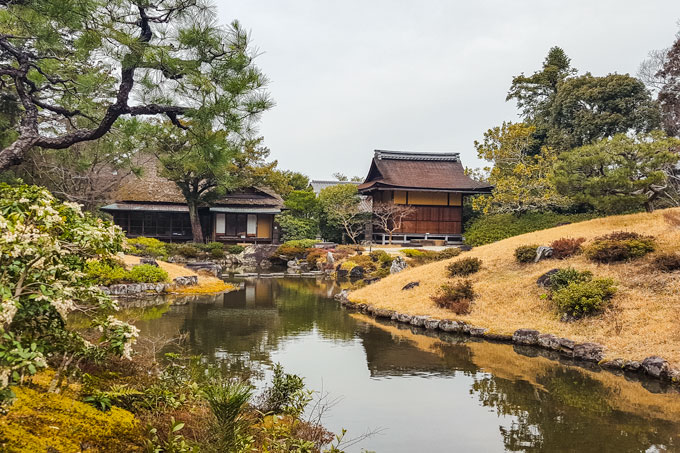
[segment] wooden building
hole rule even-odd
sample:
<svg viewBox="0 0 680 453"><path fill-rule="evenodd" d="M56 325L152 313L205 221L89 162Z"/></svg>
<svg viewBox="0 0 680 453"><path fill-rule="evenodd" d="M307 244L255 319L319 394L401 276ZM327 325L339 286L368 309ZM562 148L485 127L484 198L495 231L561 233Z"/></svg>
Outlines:
<svg viewBox="0 0 680 453"><path fill-rule="evenodd" d="M366 179L358 188L360 193L372 197L373 203L385 202L413 206L413 213L405 218L400 229L396 231L394 239L405 242L414 239L442 239L448 241L457 241L462 239L464 221L462 209L464 197L477 194L489 194L493 186L472 179L466 175L458 153L423 153L376 150ZM380 231L372 231L373 239L384 242L385 234Z"/></svg>
<svg viewBox="0 0 680 453"><path fill-rule="evenodd" d="M188 208L182 195L174 183L158 175L156 160L150 160L142 164L143 170L143 177L130 176L122 184L115 195L115 202L100 209L113 215L113 221L123 229L128 237L144 236L172 242L192 241L192 234ZM204 206L198 209L204 237L208 240L232 243L278 243L279 232L274 220L275 215L280 213L283 206L283 201L280 196L267 188L259 187L249 187L226 195L209 206Z"/></svg>

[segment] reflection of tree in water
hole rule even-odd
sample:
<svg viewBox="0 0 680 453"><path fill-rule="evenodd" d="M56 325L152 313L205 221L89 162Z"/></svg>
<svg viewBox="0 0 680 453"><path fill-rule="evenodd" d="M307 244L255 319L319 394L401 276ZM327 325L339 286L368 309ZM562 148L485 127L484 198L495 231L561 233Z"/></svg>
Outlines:
<svg viewBox="0 0 680 453"><path fill-rule="evenodd" d="M507 451L592 451L594 446L598 446L598 451L609 452L647 451L654 446L667 446L671 448L677 441L678 425L667 421L649 418L613 409L610 404L611 390L600 382L576 370L555 365L546 372L538 376L535 383L524 380L510 380L488 375L476 379L471 389L478 395L483 405L494 408L499 415L515 416L509 427L499 427Z"/></svg>
<svg viewBox="0 0 680 453"><path fill-rule="evenodd" d="M303 335L316 329L321 337L337 340L351 340L357 324L337 308L336 302L328 299L329 288L326 283L311 279L282 280L278 279L259 279L246 282L243 289L225 294L217 301L206 298L190 304L173 307L170 313L154 324L154 330L175 329L188 333L188 348L190 353L204 355L208 361L220 362L232 372L260 371L262 364L270 364L270 351L275 350L281 341ZM182 318L178 326L177 318Z"/></svg>

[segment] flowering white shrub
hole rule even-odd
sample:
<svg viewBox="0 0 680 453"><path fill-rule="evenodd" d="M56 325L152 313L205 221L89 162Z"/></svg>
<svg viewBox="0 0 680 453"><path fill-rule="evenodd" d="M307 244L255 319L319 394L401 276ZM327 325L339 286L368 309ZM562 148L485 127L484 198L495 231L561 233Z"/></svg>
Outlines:
<svg viewBox="0 0 680 453"><path fill-rule="evenodd" d="M68 331L65 322L69 312L78 311L87 316L106 333L95 347L104 348L109 352L129 356L131 345L136 336L136 328L117 320L109 314L117 308L112 300L85 277L84 269L88 260L109 260L122 250L124 237L119 228L82 212L78 204L61 202L44 189L36 186L11 186L0 183L0 330L11 334L24 346L34 344L34 349L42 355L65 353L65 348L74 354L74 344L78 344L84 350L90 348L77 333ZM10 380L7 360L0 356L0 381ZM30 368L27 363L24 368L33 374L36 367L35 363ZM63 345L66 338L68 346Z"/></svg>

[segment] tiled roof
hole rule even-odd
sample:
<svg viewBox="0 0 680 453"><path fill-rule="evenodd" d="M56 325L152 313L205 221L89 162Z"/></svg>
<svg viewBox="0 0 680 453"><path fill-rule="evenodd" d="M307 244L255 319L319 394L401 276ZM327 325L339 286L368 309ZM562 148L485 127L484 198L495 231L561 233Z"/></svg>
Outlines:
<svg viewBox="0 0 680 453"><path fill-rule="evenodd" d="M366 192L378 187L400 189L461 191L472 193L489 193L492 187L488 184L471 179L465 173L458 153L418 153L412 152L376 150L374 156L369 173L364 182L359 187L360 192Z"/></svg>
<svg viewBox="0 0 680 453"><path fill-rule="evenodd" d="M314 192L318 195L323 188L339 185L349 184L356 185L360 185L362 182L352 181L348 181L326 180L312 180L310 183Z"/></svg>

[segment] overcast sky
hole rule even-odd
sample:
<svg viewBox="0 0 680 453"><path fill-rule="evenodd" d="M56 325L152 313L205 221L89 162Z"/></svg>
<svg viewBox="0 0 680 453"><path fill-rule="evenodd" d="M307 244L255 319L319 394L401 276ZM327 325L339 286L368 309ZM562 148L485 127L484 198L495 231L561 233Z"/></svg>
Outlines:
<svg viewBox="0 0 680 453"><path fill-rule="evenodd" d="M472 145L489 128L517 118L514 102L504 102L513 75L537 71L551 46L563 47L578 71L602 75L614 72L636 74L639 65L650 50L668 47L673 41L680 15L680 0L514 0L510 1L376 0L217 0L219 21L225 24L236 18L251 32L253 44L263 53L256 62L271 81L268 87L277 106L264 114L259 130L280 168L300 171L315 179L330 179L333 172L365 177L374 149L421 151L460 152L464 166L483 166Z"/></svg>

